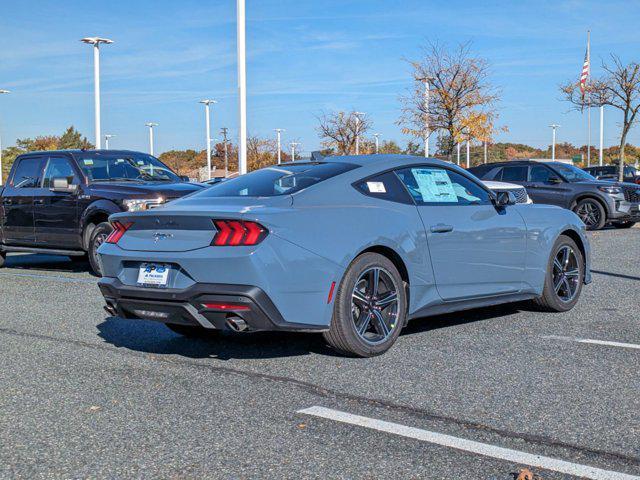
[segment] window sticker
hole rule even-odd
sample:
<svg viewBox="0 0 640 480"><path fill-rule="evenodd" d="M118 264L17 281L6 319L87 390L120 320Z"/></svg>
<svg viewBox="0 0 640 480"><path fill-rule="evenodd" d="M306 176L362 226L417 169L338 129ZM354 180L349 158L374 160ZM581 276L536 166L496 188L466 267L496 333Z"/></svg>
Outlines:
<svg viewBox="0 0 640 480"><path fill-rule="evenodd" d="M369 181L367 182L366 182L370 193L386 193L386 189L384 184L383 182Z"/></svg>
<svg viewBox="0 0 640 480"><path fill-rule="evenodd" d="M83 161L84 165L88 166L92 166L94 163L92 159L84 159Z"/></svg>
<svg viewBox="0 0 640 480"><path fill-rule="evenodd" d="M458 199L454 188L450 178L445 170L437 169L413 169L412 172L416 180L423 202L448 203L457 203Z"/></svg>

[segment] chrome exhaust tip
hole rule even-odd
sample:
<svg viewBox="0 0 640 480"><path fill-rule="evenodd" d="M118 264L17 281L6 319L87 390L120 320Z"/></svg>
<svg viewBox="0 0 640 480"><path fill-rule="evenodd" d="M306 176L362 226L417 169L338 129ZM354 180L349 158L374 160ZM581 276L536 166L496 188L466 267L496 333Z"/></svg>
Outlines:
<svg viewBox="0 0 640 480"><path fill-rule="evenodd" d="M103 307L106 312L110 315L115 317L116 315L117 317L117 312L115 308L112 305L108 304Z"/></svg>
<svg viewBox="0 0 640 480"><path fill-rule="evenodd" d="M242 332L247 330L248 326L244 320L240 317L236 316L226 318L226 325L232 330L236 332Z"/></svg>

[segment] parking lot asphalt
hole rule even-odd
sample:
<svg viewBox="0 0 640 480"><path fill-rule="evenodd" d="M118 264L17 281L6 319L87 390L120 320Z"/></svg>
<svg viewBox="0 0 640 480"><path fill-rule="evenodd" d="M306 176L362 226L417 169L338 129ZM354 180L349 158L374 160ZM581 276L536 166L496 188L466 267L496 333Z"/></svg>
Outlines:
<svg viewBox="0 0 640 480"><path fill-rule="evenodd" d="M0 274L0 478L391 478L512 479L525 466L544 479L585 477L623 479L640 473L640 228L591 232L594 280L574 310L563 314L540 313L523 304L482 309L413 321L390 352L373 360L336 357L315 334L280 334L230 335L208 340L188 340L153 322L109 318L102 309L103 301L86 265L69 262L65 257L10 255Z"/></svg>

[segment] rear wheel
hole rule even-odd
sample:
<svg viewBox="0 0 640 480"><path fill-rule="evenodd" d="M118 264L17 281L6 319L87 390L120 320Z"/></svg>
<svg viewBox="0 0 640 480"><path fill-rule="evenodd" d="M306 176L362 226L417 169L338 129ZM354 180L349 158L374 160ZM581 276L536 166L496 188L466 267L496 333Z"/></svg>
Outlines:
<svg viewBox="0 0 640 480"><path fill-rule="evenodd" d="M88 250L87 254L90 265L94 273L99 276L102 276L102 267L97 250L104 242L113 230L112 226L108 222L104 222L97 225L91 234L88 246Z"/></svg>
<svg viewBox="0 0 640 480"><path fill-rule="evenodd" d="M218 336L220 332L219 330L206 329L200 326L185 325L179 324L165 324L170 330L179 335L191 338L212 338Z"/></svg>
<svg viewBox="0 0 640 480"><path fill-rule="evenodd" d="M636 223L637 222L630 221L627 221L623 222L613 222L612 225L616 228L621 229L625 229L632 228Z"/></svg>
<svg viewBox="0 0 640 480"><path fill-rule="evenodd" d="M579 201L575 206L574 211L585 224L588 230L599 230L603 228L606 222L606 212L602 204L596 200L591 198L587 198Z"/></svg>
<svg viewBox="0 0 640 480"><path fill-rule="evenodd" d="M581 293L585 271L585 265L583 255L574 240L567 236L562 235L556 240L548 262L543 295L534 302L545 311L562 312L572 309L577 302Z"/></svg>
<svg viewBox="0 0 640 480"><path fill-rule="evenodd" d="M373 253L366 253L356 258L347 270L336 294L333 316L329 331L323 334L329 345L342 354L361 357L370 357L384 353L394 344L405 322L407 306L406 300L407 296L402 278L393 263L386 257Z"/></svg>

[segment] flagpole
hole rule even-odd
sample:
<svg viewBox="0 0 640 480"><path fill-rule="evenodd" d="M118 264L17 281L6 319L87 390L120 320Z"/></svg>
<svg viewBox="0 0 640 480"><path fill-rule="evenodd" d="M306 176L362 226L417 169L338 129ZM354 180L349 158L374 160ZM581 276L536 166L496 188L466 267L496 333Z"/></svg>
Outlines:
<svg viewBox="0 0 640 480"><path fill-rule="evenodd" d="M589 87L590 81L590 30L588 30L587 49L588 66L587 89L588 97L587 95L588 103L588 137L587 160L587 166L590 167L591 161L590 149L591 147L591 92Z"/></svg>

